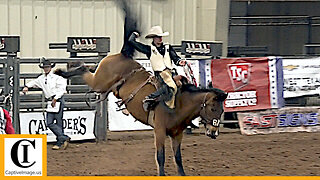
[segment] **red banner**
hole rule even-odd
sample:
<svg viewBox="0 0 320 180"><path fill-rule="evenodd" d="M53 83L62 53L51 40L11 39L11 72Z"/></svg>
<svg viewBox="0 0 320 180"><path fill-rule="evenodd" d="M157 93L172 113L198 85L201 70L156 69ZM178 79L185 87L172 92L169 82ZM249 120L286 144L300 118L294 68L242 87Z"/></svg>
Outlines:
<svg viewBox="0 0 320 180"><path fill-rule="evenodd" d="M211 72L213 87L221 89L228 92L228 96L224 104L225 112L239 111L243 111L263 109L277 108L278 104L277 103L277 76L276 59L270 59L266 57L262 57L260 58L238 58L220 59L216 59L212 60L211 67ZM272 87L270 82L273 82Z"/></svg>

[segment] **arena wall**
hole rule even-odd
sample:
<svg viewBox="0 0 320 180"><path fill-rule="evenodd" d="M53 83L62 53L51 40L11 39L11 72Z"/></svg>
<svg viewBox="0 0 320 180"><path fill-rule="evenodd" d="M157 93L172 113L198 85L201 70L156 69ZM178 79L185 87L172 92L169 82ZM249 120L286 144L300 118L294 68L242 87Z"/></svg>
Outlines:
<svg viewBox="0 0 320 180"><path fill-rule="evenodd" d="M123 38L123 22L121 10L117 8L112 0L28 0L0 0L0 18L1 22L0 31L0 35L19 35L21 38L21 50L20 57L66 57L69 55L63 50L49 50L47 45L51 42L66 42L66 37L71 36L107 36L111 37L111 53L117 53L121 49ZM180 44L182 39L195 40L221 40L227 43L227 35L229 12L229 1L221 0L131 0L134 9L136 9L142 23L141 26L144 35L152 25L161 25L165 31L170 31L170 36L164 40L173 44ZM141 42L147 42L142 37Z"/></svg>

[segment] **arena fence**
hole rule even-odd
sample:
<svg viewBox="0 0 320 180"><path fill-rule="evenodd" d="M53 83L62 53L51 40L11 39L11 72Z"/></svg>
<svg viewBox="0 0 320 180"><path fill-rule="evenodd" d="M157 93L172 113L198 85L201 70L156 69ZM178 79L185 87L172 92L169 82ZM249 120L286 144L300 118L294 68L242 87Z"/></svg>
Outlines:
<svg viewBox="0 0 320 180"><path fill-rule="evenodd" d="M20 38L17 36L0 36L1 43L0 50L1 54L0 59L0 63L3 67L0 76L0 83L1 87L4 91L4 96L2 96L0 100L3 101L5 97L8 100L5 106L10 112L13 118L13 125L17 133L20 133L20 121L19 116L20 112L44 112L45 103L44 102L44 95L40 89L32 88L30 90L31 92L25 95L20 92L28 80L37 78L40 74L38 73L20 73L20 66L28 64L38 66L42 58L18 58L17 54L20 50ZM51 43L49 46L50 49L66 49L70 54L70 58L47 58L52 62L66 67L70 67L72 63L83 63L95 65L104 57L105 57L110 50L110 37L69 37L67 43ZM89 91L89 87L82 82L79 77L76 77L68 81L67 92L64 96L66 101L65 106L66 110L75 110L79 111L84 110L96 110L94 132L97 140L105 140L106 138L107 121L106 110L106 101L101 102L98 104L93 104L90 108L85 102L86 98L91 100L95 100L99 98L99 95L92 93L86 93ZM95 53L95 55L77 56L81 53Z"/></svg>

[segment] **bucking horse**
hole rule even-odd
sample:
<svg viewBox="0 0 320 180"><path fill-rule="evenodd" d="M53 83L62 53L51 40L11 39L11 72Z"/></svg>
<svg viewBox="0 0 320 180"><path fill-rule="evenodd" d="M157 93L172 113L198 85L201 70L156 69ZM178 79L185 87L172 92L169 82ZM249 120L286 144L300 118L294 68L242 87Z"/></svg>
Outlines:
<svg viewBox="0 0 320 180"><path fill-rule="evenodd" d="M116 97L120 99L120 104L123 104L134 118L142 123L153 127L154 131L155 144L156 150L155 154L158 167L158 171L159 175L165 175L164 165L165 163L165 140L168 135L171 139L171 145L174 155L178 173L180 175L185 175L182 163L181 152L181 144L184 130L192 124L192 120L200 116L205 128L205 134L214 140L219 134L220 118L223 112L223 101L226 99L227 95L224 91L214 88L207 89L203 88L199 88L191 84L185 83L179 87L176 95L175 108L169 109L164 102L160 102L152 111L146 112L143 108L143 99L148 95L155 91L157 87L157 83L153 75L148 72L137 62L132 58L134 50L125 40L133 31L137 31L137 24L136 17L130 9L126 1L115 1L124 11L125 20L124 35L124 44L120 53L108 56L102 59L94 72L91 72L87 66L83 65L79 67L65 71L60 69L55 72L65 78L69 78L76 75L80 75L88 86L93 90L106 96L112 91Z"/></svg>

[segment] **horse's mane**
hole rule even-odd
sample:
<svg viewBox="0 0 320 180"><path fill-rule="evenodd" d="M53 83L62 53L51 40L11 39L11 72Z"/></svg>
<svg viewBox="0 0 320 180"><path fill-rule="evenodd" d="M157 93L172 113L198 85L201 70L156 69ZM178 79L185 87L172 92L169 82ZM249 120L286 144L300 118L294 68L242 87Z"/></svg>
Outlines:
<svg viewBox="0 0 320 180"><path fill-rule="evenodd" d="M195 85L191 84L183 84L181 87L181 92L199 93L204 92L212 92L216 94L218 98L218 100L224 100L227 96L227 95L223 90L216 88L206 88L196 87Z"/></svg>

